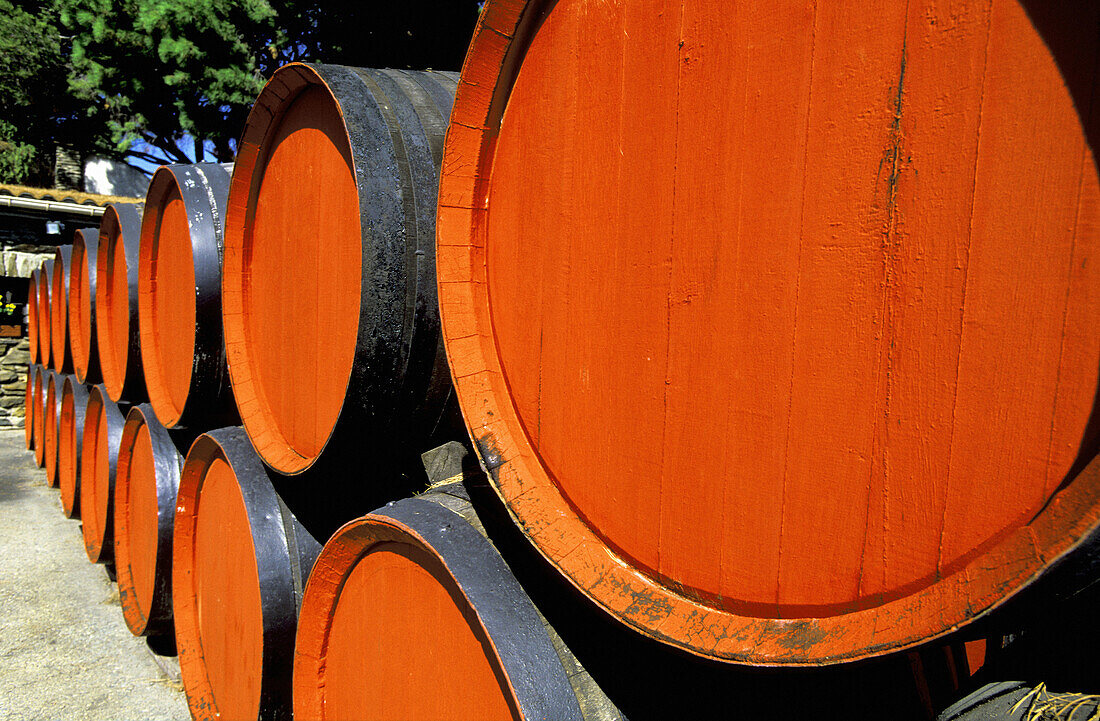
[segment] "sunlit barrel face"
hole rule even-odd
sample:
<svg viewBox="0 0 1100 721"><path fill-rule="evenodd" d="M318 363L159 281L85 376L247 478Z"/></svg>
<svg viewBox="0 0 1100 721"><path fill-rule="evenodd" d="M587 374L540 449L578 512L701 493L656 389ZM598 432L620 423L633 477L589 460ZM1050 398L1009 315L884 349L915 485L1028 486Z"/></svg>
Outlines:
<svg viewBox="0 0 1100 721"><path fill-rule="evenodd" d="M98 353L93 360L95 333L93 326L96 280L96 267L98 239L97 231L78 232L74 241L70 269L68 315L67 321L74 373L81 382L87 382L89 371L94 366L98 376Z"/></svg>
<svg viewBox="0 0 1100 721"><path fill-rule="evenodd" d="M96 274L97 332L98 352L104 383L113 399L121 398L128 371L130 336L134 329L130 327L131 312L129 287L132 269L128 267L123 235L117 211L113 208L107 208L101 228Z"/></svg>
<svg viewBox="0 0 1100 721"><path fill-rule="evenodd" d="M56 252L52 273L50 300L50 346L51 367L58 372L71 372L71 352L69 347L68 312L69 278L71 263L72 245L61 246Z"/></svg>
<svg viewBox="0 0 1100 721"><path fill-rule="evenodd" d="M63 384L62 391L58 435L58 482L63 513L68 517L79 515L79 468L81 457L83 424L87 400L87 391L70 376Z"/></svg>
<svg viewBox="0 0 1100 721"><path fill-rule="evenodd" d="M90 391L85 418L82 446L80 509L86 554L91 562L105 562L113 560L113 525L111 515L114 486L114 474L117 460L119 439L123 420L117 407L106 395L105 388L97 386Z"/></svg>
<svg viewBox="0 0 1100 721"><path fill-rule="evenodd" d="M48 259L41 267L40 281L37 286L38 297L37 302L37 307L39 354L40 362L46 367L50 367L50 328L51 324L50 317L50 298L53 275L53 259Z"/></svg>
<svg viewBox="0 0 1100 721"><path fill-rule="evenodd" d="M58 453L58 427L61 395L61 390L59 381L60 375L52 371L47 378L45 396L44 447L44 463L47 485L56 487L58 483L57 467Z"/></svg>
<svg viewBox="0 0 1100 721"><path fill-rule="evenodd" d="M323 718L328 719L454 719L519 719L506 679L473 610L440 562L425 551L403 543L379 543L363 554L347 575L332 618L327 651ZM435 670L432 674L422 673L428 667Z"/></svg>
<svg viewBox="0 0 1100 721"><path fill-rule="evenodd" d="M941 632L972 615L964 594L936 590L940 581L1008 548L1096 453L1095 403L1100 365L1098 273L1100 185L1089 140L1098 136L1086 104L1095 87L1097 6L1090 2L1057 9L1007 0L950 10L922 2L894 6L782 4L768 10L698 0L670 14L662 3L601 4L565 0L535 4L549 11L522 48L511 48L516 74L502 73L484 27L463 79L481 90L456 98L455 117L489 118L485 133L452 127L440 193L439 281L449 358L467 422L510 507L547 555L607 608L619 603L603 571L630 567L632 590L656 592L671 604L654 617L625 610L629 622L700 653L722 655L688 632L697 606L721 615L719 638L742 619L834 618L928 592L945 614L926 620ZM485 22L519 21L502 2Z"/></svg>
<svg viewBox="0 0 1100 721"><path fill-rule="evenodd" d="M187 210L174 175L165 170L158 173L150 190L150 202L143 218L139 285L140 325L143 365L151 401L168 426L175 423L183 413L191 383L195 346L196 309L194 260Z"/></svg>
<svg viewBox="0 0 1100 721"><path fill-rule="evenodd" d="M389 242L386 238L365 238L360 213L359 191L341 107L326 86L313 83L282 104L264 132L262 145L237 165L245 180L235 182L233 192L248 196L243 227L227 229L226 278L223 284L227 335L234 385L246 424L264 458L284 472L295 472L311 464L324 447L340 414L353 367L362 292L364 244ZM279 93L274 83L265 93Z"/></svg>
<svg viewBox="0 0 1100 721"><path fill-rule="evenodd" d="M28 287L27 306L27 336L32 363L40 363L38 331L38 286L40 275L40 270L36 269L31 276Z"/></svg>
<svg viewBox="0 0 1100 721"><path fill-rule="evenodd" d="M35 420L35 405L36 391L35 387L39 370L38 364L32 362L28 367L25 384L24 411L25 447L29 450L33 450L35 446L34 424Z"/></svg>
<svg viewBox="0 0 1100 721"><path fill-rule="evenodd" d="M158 509L156 469L148 427L142 422L137 428L130 446L125 479L122 478L122 466L119 467L119 489L125 484L125 512L127 533L128 564L135 601L142 618L148 619L152 605L157 569L159 507Z"/></svg>

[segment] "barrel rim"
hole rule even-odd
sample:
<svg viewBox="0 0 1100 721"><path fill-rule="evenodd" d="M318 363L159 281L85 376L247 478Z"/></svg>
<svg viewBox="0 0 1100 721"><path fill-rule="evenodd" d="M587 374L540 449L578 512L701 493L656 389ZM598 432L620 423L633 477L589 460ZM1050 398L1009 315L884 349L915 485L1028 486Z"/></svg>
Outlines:
<svg viewBox="0 0 1100 721"><path fill-rule="evenodd" d="M217 702L204 666L194 587L195 536L202 484L211 464L220 458L233 472L244 502L260 593L262 625L262 657L259 661L262 671L256 708L263 719L290 708L289 679L294 651L293 625L297 618L297 605L290 576L269 572L272 564L291 569L291 560L283 524L270 520L280 515L279 500L261 461L240 426L212 430L197 437L187 451L181 472L173 522L172 553L172 593L177 644L182 675L189 706L218 712Z"/></svg>
<svg viewBox="0 0 1100 721"><path fill-rule="evenodd" d="M69 301L67 305L67 324L69 336L69 348L74 374L78 382L83 383L98 380L98 356L96 340L96 267L98 247L99 229L84 229L75 233L70 264L69 279ZM89 327L86 335L81 320L81 313L86 302L89 312ZM73 295L79 296L79 303L73 303Z"/></svg>
<svg viewBox="0 0 1100 721"><path fill-rule="evenodd" d="M895 600L871 599L869 607L853 605L852 612L817 618L763 618L725 609L670 581L642 573L583 521L553 482L524 431L510 397L492 335L484 259L485 227L495 140L511 88L535 30L553 7L554 0L489 0L479 19L457 91L443 167L457 169L441 174L437 228L438 284L447 354L465 422L483 466L512 518L541 554L578 589L616 619L650 637L703 657L752 665L796 666L838 663L880 655L925 643L997 608L1100 531L1100 458L1096 458L1069 483L1070 478L1032 521L998 538L919 591ZM466 309L466 317L448 318L447 307ZM886 614L897 623L875 622Z"/></svg>
<svg viewBox="0 0 1100 721"><path fill-rule="evenodd" d="M88 396L87 387L77 379L73 374L65 376L62 386L62 393L58 447L58 482L63 514L69 518L78 517L80 509L79 501L80 489L80 464L83 446L82 441L84 418L86 413ZM71 405L72 425L65 423L66 407Z"/></svg>
<svg viewBox="0 0 1100 721"><path fill-rule="evenodd" d="M273 73L257 97L243 128L231 184L226 221L226 268L222 278L223 319L230 376L242 423L261 458L280 472L293 475L307 471L324 454L345 411L353 369L349 366L347 377L342 379L344 400L318 453L308 458L290 447L276 422L252 370L254 365L248 346L244 315L245 293L242 287L246 217L249 213L248 207L259 189L260 178L255 175L268 158L263 143L270 133L277 131L281 119L299 95L311 87L322 87L342 118L344 113L340 100L318 67L304 63L294 62L282 66ZM301 83L287 93L287 77ZM345 129L345 139L354 164L351 139Z"/></svg>
<svg viewBox="0 0 1100 721"><path fill-rule="evenodd" d="M126 416L120 439L116 475L114 513L114 553L121 607L126 625L134 636L166 635L173 630L171 583L172 538L175 505L183 459L167 430L158 420L151 405L144 403L130 408ZM147 433L153 450L155 491L157 499L157 543L154 565L153 595L147 599L140 598L133 580L129 528L130 470L134 445L142 428Z"/></svg>
<svg viewBox="0 0 1100 721"><path fill-rule="evenodd" d="M95 293L97 308L107 308L113 302L111 280L120 239L122 256L127 272L126 314L126 329L116 328L108 313L104 317L105 322L97 322L95 330L99 357L101 379L111 399L116 402L124 398L140 401L145 399L145 386L140 351L140 337L137 331L138 319L138 266L143 204L133 203L113 203L108 205L101 222L98 243ZM101 350L106 347L114 351L105 356Z"/></svg>
<svg viewBox="0 0 1100 721"><path fill-rule="evenodd" d="M87 484L83 474L89 468L95 468L96 464L82 465L81 474L81 504L82 532L86 555L92 563L107 563L114 560L113 545L113 515L112 510L117 468L118 450L124 419L119 406L108 397L105 387L99 383L90 389L85 415L85 424L81 448L88 448L91 433L98 431L102 424L106 425L106 447L108 470L105 488L101 489L95 483ZM97 511L99 490L106 494L106 513L102 519ZM89 411L93 412L95 421L89 424Z"/></svg>
<svg viewBox="0 0 1100 721"><path fill-rule="evenodd" d="M294 695L295 716L323 718L325 684L318 682L328 653L331 625L343 586L360 561L380 546L393 544L407 547L431 564L432 575L456 599L461 598L478 624L472 629L486 650L491 651L490 664L512 698L505 699L524 718L583 718L577 699L534 605L488 540L458 513L430 500L408 497L347 523L325 544L304 595L295 654Z"/></svg>

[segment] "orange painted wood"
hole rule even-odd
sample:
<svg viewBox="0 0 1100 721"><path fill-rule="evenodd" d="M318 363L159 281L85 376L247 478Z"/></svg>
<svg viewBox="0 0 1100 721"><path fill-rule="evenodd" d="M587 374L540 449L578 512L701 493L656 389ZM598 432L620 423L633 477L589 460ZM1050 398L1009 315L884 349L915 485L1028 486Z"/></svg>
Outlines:
<svg viewBox="0 0 1100 721"><path fill-rule="evenodd" d="M62 386L65 376L51 369L46 376L44 390L44 401L43 444L44 448L43 463L46 473L46 482L49 487L58 487L58 455Z"/></svg>
<svg viewBox="0 0 1100 721"><path fill-rule="evenodd" d="M450 391L449 374L439 349L433 261L435 197L444 133L457 77L452 73L365 69L294 63L277 71L256 101L243 133L227 213L223 311L230 372L243 423L263 460L282 473L296 474L311 468L323 454L333 463L353 468L367 443L392 467L436 444L427 440L447 428L444 405ZM386 499L377 497L357 515Z"/></svg>
<svg viewBox="0 0 1100 721"><path fill-rule="evenodd" d="M125 398L131 402L143 401L147 396L140 353L140 335L138 329L139 247L141 231L142 209L134 204L111 204L105 211L101 222L97 256L95 293L96 313L96 342L103 382L111 398L116 402Z"/></svg>
<svg viewBox="0 0 1100 721"><path fill-rule="evenodd" d="M77 381L75 375L66 375L62 383L58 435L58 451L57 472L62 510L65 516L70 518L80 514L80 474L82 458L84 422L88 400L88 387Z"/></svg>
<svg viewBox="0 0 1100 721"><path fill-rule="evenodd" d="M527 718L618 719L623 718L541 615L484 533L460 483L397 502L346 524L325 546L307 586L300 614L294 673L294 717L300 719L514 719Z"/></svg>
<svg viewBox="0 0 1100 721"><path fill-rule="evenodd" d="M183 461L179 448L186 450L185 439L180 437L174 439L158 420L150 404L142 404L129 409L120 442L116 473L114 513L114 544L120 603L127 626L134 635L143 636L167 635L173 633L171 583L172 532L176 498Z"/></svg>
<svg viewBox="0 0 1100 721"><path fill-rule="evenodd" d="M827 5L807 2L737 4L700 0L678 4L489 0L478 26L456 97L440 185L437 267L445 343L464 417L499 492L529 538L575 585L614 615L650 636L700 655L755 664L818 664L859 658L919 644L992 609L1096 531L1100 513L1097 479L1100 294L1096 266L1100 185L1090 144L1099 126L1091 104L1100 52L1098 5L1082 1L1050 8L1008 0Z"/></svg>
<svg viewBox="0 0 1100 721"><path fill-rule="evenodd" d="M69 312L68 307L73 249L73 244L60 246L55 252L50 298L50 323L51 367L59 372L68 374L73 372L73 359L69 333ZM86 233L93 237L98 230L94 228L76 230L76 237Z"/></svg>
<svg viewBox="0 0 1100 721"><path fill-rule="evenodd" d="M151 180L142 220L138 267L139 332L144 376L149 399L158 416L167 427L194 425L208 427L236 420L224 357L220 302L222 233L229 176L225 168L217 164L161 166Z"/></svg>
<svg viewBox="0 0 1100 721"><path fill-rule="evenodd" d="M89 560L95 563L111 563L114 559L113 528L113 508L118 452L125 420L118 405L109 399L105 387L101 384L90 388L85 415L82 439L80 485L80 512L85 550Z"/></svg>
<svg viewBox="0 0 1100 721"><path fill-rule="evenodd" d="M51 346L50 337L50 296L52 289L54 259L47 259L40 268L40 275L37 290L38 295L36 312L39 353L39 361L45 368L50 368L50 350Z"/></svg>
<svg viewBox="0 0 1100 721"><path fill-rule="evenodd" d="M41 268L36 268L32 273L28 283L27 309L28 337L30 360L32 364L39 363L38 314L38 286L41 274Z"/></svg>
<svg viewBox="0 0 1100 721"><path fill-rule="evenodd" d="M73 372L80 383L97 383L102 381L96 339L96 284L97 278L96 267L101 229L80 231L75 234L70 265L68 312L69 345L73 366Z"/></svg>
<svg viewBox="0 0 1100 721"><path fill-rule="evenodd" d="M197 719L272 719L289 717L291 673L299 593L321 547L297 523L281 503L264 468L242 428L217 429L198 437L187 453L179 483L172 539L172 595L176 638L183 681L192 716Z"/></svg>
<svg viewBox="0 0 1100 721"><path fill-rule="evenodd" d="M40 365L34 380L33 396L34 412L34 434L35 438L34 453L35 462L38 467L43 467L45 459L45 433L44 429L45 419L45 393L47 368Z"/></svg>
<svg viewBox="0 0 1100 721"><path fill-rule="evenodd" d="M39 376L42 366L32 361L28 366L26 378L24 412L25 447L29 450L35 450L36 444L35 428L37 400L37 392L36 385L39 381Z"/></svg>

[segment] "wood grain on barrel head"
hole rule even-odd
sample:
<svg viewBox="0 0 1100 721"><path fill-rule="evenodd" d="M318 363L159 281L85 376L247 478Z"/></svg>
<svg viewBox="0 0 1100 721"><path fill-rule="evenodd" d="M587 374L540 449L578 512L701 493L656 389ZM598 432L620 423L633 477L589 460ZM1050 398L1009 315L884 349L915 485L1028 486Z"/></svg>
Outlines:
<svg viewBox="0 0 1100 721"><path fill-rule="evenodd" d="M49 487L56 487L58 483L57 467L58 451L58 429L61 406L61 384L63 376L52 369L47 376L45 387L45 419L43 428L44 432L44 466L46 473L46 482Z"/></svg>
<svg viewBox="0 0 1100 721"><path fill-rule="evenodd" d="M38 285L40 277L40 269L36 268L29 279L26 309L27 309L27 336L31 363L39 363L38 313Z"/></svg>
<svg viewBox="0 0 1100 721"><path fill-rule="evenodd" d="M168 186L156 206L150 206L143 221L141 252L143 272L140 281L141 304L149 309L141 317L149 326L141 328L143 366L151 397L155 397L166 416L165 423L171 423L183 413L190 386L195 344L196 313L195 284L191 237L186 208L174 176L164 172Z"/></svg>
<svg viewBox="0 0 1100 721"><path fill-rule="evenodd" d="M1014 592L1087 533L1027 548L1039 525L1092 528L1100 516L1090 473L1078 475L1097 452L1100 294L1095 260L1100 187L1089 139L1095 139L1099 6L1084 1L1053 9L1004 0L864 4L561 1L554 3L488 2L457 94L440 192L438 267L446 343L464 415L503 497L528 535L578 586L628 623L699 654L764 663L799 663L860 657L942 633ZM827 622L892 604L892 621L878 626ZM1071 522L1047 513L1061 490L1079 515Z"/></svg>
<svg viewBox="0 0 1100 721"><path fill-rule="evenodd" d="M120 593L124 614L132 633L143 633L151 614L158 568L159 509L157 499L158 488L155 463L148 426L130 414L127 419L127 425L137 427L126 428L120 450L117 481L115 538Z"/></svg>
<svg viewBox="0 0 1100 721"><path fill-rule="evenodd" d="M119 401L125 393L139 400L145 396L145 392L137 327L138 245L141 229L141 212L132 206L112 206L105 211L100 230L96 272L96 329L99 360L104 383L112 399Z"/></svg>
<svg viewBox="0 0 1100 721"><path fill-rule="evenodd" d="M68 302L69 278L72 250L72 245L63 245L56 250L52 272L50 299L50 367L59 372L69 372L71 368L71 355L68 345Z"/></svg>

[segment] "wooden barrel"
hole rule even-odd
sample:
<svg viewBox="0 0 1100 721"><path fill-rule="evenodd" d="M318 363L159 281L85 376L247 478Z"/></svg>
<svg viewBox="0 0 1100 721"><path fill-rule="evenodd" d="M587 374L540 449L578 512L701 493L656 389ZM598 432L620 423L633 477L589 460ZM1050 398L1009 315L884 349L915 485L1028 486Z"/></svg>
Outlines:
<svg viewBox="0 0 1100 721"><path fill-rule="evenodd" d="M34 405L34 434L35 438L34 455L36 465L40 468L44 466L45 458L45 400L46 379L49 369L40 364L38 373L35 378L32 401Z"/></svg>
<svg viewBox="0 0 1100 721"><path fill-rule="evenodd" d="M113 542L113 505L118 453L125 419L119 405L109 398L105 389L102 384L90 388L84 422L80 484L80 510L84 543L87 556L94 563L109 563L114 561Z"/></svg>
<svg viewBox="0 0 1100 721"><path fill-rule="evenodd" d="M62 384L58 434L58 452L57 471L62 509L66 517L72 517L80 513L80 474L82 457L84 422L89 395L87 386L79 382L74 375L66 375Z"/></svg>
<svg viewBox="0 0 1100 721"><path fill-rule="evenodd" d="M44 397L43 447L44 445L43 463L46 473L46 482L49 487L58 487L58 475L57 471L58 463L59 432L62 392L62 386L66 375L51 369L46 375Z"/></svg>
<svg viewBox="0 0 1100 721"><path fill-rule="evenodd" d="M140 335L138 329L139 311L138 292L139 286L138 275L142 209L136 204L111 204L105 211L101 222L96 272L95 302L97 310L96 339L103 382L112 400L138 402L147 398L141 358Z"/></svg>
<svg viewBox="0 0 1100 721"><path fill-rule="evenodd" d="M62 373L73 373L73 359L69 334L69 315L68 306L73 245L59 246L55 252L52 276L50 303L50 321L51 367ZM86 235L91 237L98 232L94 227L76 230L75 236Z"/></svg>
<svg viewBox="0 0 1100 721"><path fill-rule="evenodd" d="M37 288L40 281L41 269L37 267L32 273L28 283L27 307L27 334L30 357L30 363L39 363L38 319L38 292Z"/></svg>
<svg viewBox="0 0 1100 721"><path fill-rule="evenodd" d="M99 237L102 232L102 225L100 229L87 229L77 232L74 238L69 277L68 319L69 345L74 373L79 382L95 384L102 380L97 345L96 323L97 319L96 290Z"/></svg>
<svg viewBox="0 0 1100 721"><path fill-rule="evenodd" d="M447 428L446 402L452 391L440 340L434 271L434 215L442 144L456 82L456 73L379 70L294 63L277 70L256 101L243 133L234 173L227 216L223 297L226 342L234 391L244 425L264 461L284 475L310 470L323 454L329 467L356 468L364 452L392 467L403 462L412 467L419 453L435 445L434 435L465 434L456 418ZM399 474L379 473L373 498L343 521L408 492L408 488L383 488L382 478L399 478ZM316 477L327 481L333 475L317 468Z"/></svg>
<svg viewBox="0 0 1100 721"><path fill-rule="evenodd" d="M188 452L180 480L173 538L173 605L181 671L191 713L196 718L275 719L290 718L290 690L296 620L303 587L321 546L300 526L276 494L265 469L242 428L233 426L200 435Z"/></svg>
<svg viewBox="0 0 1100 721"><path fill-rule="evenodd" d="M39 381L39 375L41 371L41 365L32 361L28 366L26 379L25 394L24 417L25 445L28 450L34 450L36 446L35 425L38 392L36 385ZM31 303L28 307L34 306Z"/></svg>
<svg viewBox="0 0 1100 721"><path fill-rule="evenodd" d="M46 368L50 368L50 349L51 345L50 334L50 298L52 286L54 259L45 260L40 268L39 281L36 286L38 296L36 312L39 362Z"/></svg>
<svg viewBox="0 0 1100 721"><path fill-rule="evenodd" d="M380 718L393 719L624 719L545 620L488 539L460 482L415 497L397 501L345 525L324 547L307 586L300 615L294 666L294 717L298 719Z"/></svg>
<svg viewBox="0 0 1100 721"><path fill-rule="evenodd" d="M114 544L120 603L127 626L134 635L143 636L167 635L173 633L171 584L172 538L176 498L184 457L179 450L187 448L185 439L173 436L157 419L150 404L142 404L129 409L121 437L117 465L114 508Z"/></svg>
<svg viewBox="0 0 1100 721"><path fill-rule="evenodd" d="M221 250L230 173L220 164L162 166L153 176L146 198L139 252L139 331L143 369L150 402L165 426L207 428L237 421L226 365L221 317Z"/></svg>
<svg viewBox="0 0 1100 721"><path fill-rule="evenodd" d="M1090 111L1100 47L1097 3L963 3L949 10L930 0L890 5L787 3L768 9L701 0L667 13L666 4L488 0L481 15L452 110L439 194L437 265L445 343L459 401L485 468L530 540L581 590L627 625L694 654L750 664L798 665L841 662L914 646L985 614L1095 536L1100 515L1098 373L1100 183L1093 154L1100 115Z"/></svg>

